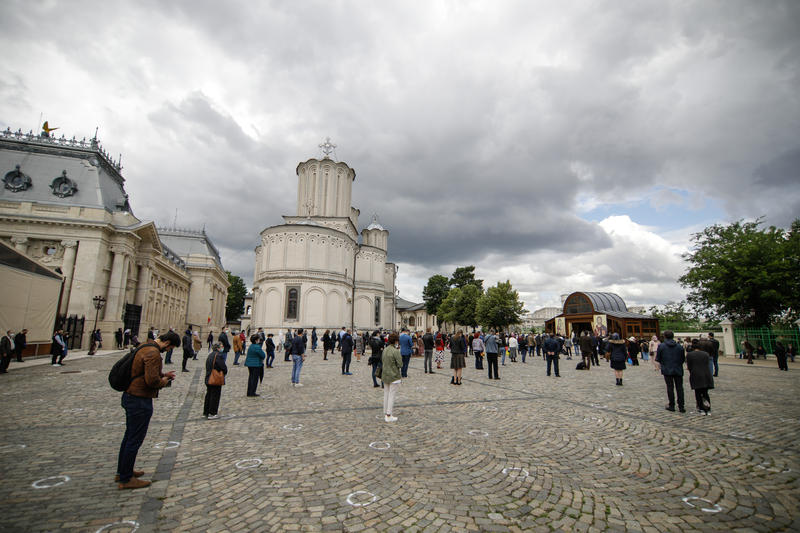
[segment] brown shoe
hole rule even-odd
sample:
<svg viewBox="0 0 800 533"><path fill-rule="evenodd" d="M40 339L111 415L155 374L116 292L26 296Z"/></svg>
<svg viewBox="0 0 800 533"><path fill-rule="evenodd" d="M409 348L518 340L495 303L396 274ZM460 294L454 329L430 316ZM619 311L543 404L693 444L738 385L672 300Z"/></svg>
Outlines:
<svg viewBox="0 0 800 533"><path fill-rule="evenodd" d="M134 478L138 478L144 475L144 471L138 470L133 470L133 476ZM116 474L114 481L119 483L120 479L120 478L119 474Z"/></svg>
<svg viewBox="0 0 800 533"><path fill-rule="evenodd" d="M132 478L129 482L125 483L119 483L117 487L121 490L126 489L134 489L143 488L147 487L151 485L151 481L143 480L136 478Z"/></svg>

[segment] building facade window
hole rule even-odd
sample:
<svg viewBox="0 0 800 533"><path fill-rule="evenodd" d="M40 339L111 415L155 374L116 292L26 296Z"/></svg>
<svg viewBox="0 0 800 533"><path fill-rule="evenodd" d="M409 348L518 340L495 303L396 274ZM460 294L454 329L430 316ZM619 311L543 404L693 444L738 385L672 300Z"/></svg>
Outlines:
<svg viewBox="0 0 800 533"><path fill-rule="evenodd" d="M408 323L409 327L416 327L416 321L414 316L410 316L408 320Z"/></svg>
<svg viewBox="0 0 800 533"><path fill-rule="evenodd" d="M299 287L287 287L286 319L293 320L297 320L299 317Z"/></svg>
<svg viewBox="0 0 800 533"><path fill-rule="evenodd" d="M380 325L381 317L381 300L380 296L375 298L375 303L374 314L375 326Z"/></svg>

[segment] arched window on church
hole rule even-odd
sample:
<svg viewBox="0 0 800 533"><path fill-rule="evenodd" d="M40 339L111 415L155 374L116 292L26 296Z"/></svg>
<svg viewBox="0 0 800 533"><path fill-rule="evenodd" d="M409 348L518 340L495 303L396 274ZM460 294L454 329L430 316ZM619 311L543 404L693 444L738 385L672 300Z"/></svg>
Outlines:
<svg viewBox="0 0 800 533"><path fill-rule="evenodd" d="M416 323L415 317L414 316L410 316L408 320L408 323L409 327L415 327Z"/></svg>
<svg viewBox="0 0 800 533"><path fill-rule="evenodd" d="M375 301L374 316L375 324L376 326L380 325L381 317L381 298L376 296Z"/></svg>
<svg viewBox="0 0 800 533"><path fill-rule="evenodd" d="M287 296L286 319L298 320L298 316L299 308L299 289L295 287L289 287L287 291Z"/></svg>

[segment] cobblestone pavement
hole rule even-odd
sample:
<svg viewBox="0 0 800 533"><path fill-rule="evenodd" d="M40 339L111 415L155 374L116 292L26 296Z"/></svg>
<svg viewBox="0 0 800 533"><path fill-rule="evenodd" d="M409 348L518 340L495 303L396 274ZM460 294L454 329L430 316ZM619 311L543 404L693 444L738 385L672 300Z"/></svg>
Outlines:
<svg viewBox="0 0 800 533"><path fill-rule="evenodd" d="M203 420L202 361L190 361L192 373L179 373L173 388L163 390L137 464L154 483L147 489L118 492L113 477L125 419L116 394L105 381L115 355L67 361L67 366L31 365L0 377L4 414L0 419L0 531L143 531L651 531L799 531L800 462L797 447L800 425L799 364L782 373L774 367L723 364L712 396L712 416L694 413L694 396L687 389L687 414L667 412L663 379L647 365L627 369L623 387L617 387L606 363L588 372L574 370L576 361L561 360L562 378L546 377L542 359L500 366L502 380L488 380L483 371L466 368L462 386L452 386L448 369L424 375L421 359L415 358L399 392L395 424L382 422L382 390L373 388L365 361L352 363L353 376L341 376L338 358L323 362L320 353L311 354L302 372L303 389L289 386L291 365L278 358L275 369L268 369L258 398L245 398L247 369L233 366L223 393L219 420Z"/></svg>

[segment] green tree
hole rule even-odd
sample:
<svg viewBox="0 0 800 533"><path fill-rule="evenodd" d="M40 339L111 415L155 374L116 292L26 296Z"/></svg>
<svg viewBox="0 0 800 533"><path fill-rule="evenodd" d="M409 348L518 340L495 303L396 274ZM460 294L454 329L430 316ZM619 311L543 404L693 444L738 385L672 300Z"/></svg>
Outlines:
<svg viewBox="0 0 800 533"><path fill-rule="evenodd" d="M451 322L455 325L457 320L456 305L461 293L461 289L455 288L449 290L446 297L441 303L438 308L437 318L438 318L440 324L446 324L447 322Z"/></svg>
<svg viewBox="0 0 800 533"><path fill-rule="evenodd" d="M500 282L494 287L490 287L480 298L477 305L477 321L484 326L496 329L504 329L511 325L521 322L524 309L524 304L519 298L518 292L513 289L509 280L504 283Z"/></svg>
<svg viewBox="0 0 800 533"><path fill-rule="evenodd" d="M755 326L767 326L777 318L791 319L798 314L798 292L800 273L798 254L800 250L800 218L794 221L789 232L773 226L764 229L760 228L762 222L760 218L752 222L738 221L728 225L716 225L705 228L702 232L693 235L694 249L682 257L689 263L688 272L679 279L682 286L691 289L686 300L703 314L716 319L729 318L744 325Z"/></svg>
<svg viewBox="0 0 800 533"><path fill-rule="evenodd" d="M452 289L452 291L460 291L454 302L454 308L455 322L463 325L472 327L474 331L478 324L477 317L477 306L483 291L474 284L468 284L460 289Z"/></svg>
<svg viewBox="0 0 800 533"><path fill-rule="evenodd" d="M247 289L241 277L232 274L228 271L226 271L230 285L228 291L226 305L226 320L231 321L239 320L244 311L244 300L247 293Z"/></svg>
<svg viewBox="0 0 800 533"><path fill-rule="evenodd" d="M700 320L697 314L692 310L687 308L687 302L669 302L665 305L653 306L649 308L650 315L659 320L659 325L661 330L686 331L699 331L701 328Z"/></svg>
<svg viewBox="0 0 800 533"><path fill-rule="evenodd" d="M462 288L468 285L475 285L481 292L483 289L483 280L476 279L474 274L475 266L471 265L469 266L461 267L457 267L453 273L449 281L450 286L458 288Z"/></svg>
<svg viewBox="0 0 800 533"><path fill-rule="evenodd" d="M450 289L448 278L442 275L437 274L430 277L426 285L423 290L423 299L425 303L427 313L432 316L434 315L440 318L439 307L446 297Z"/></svg>

